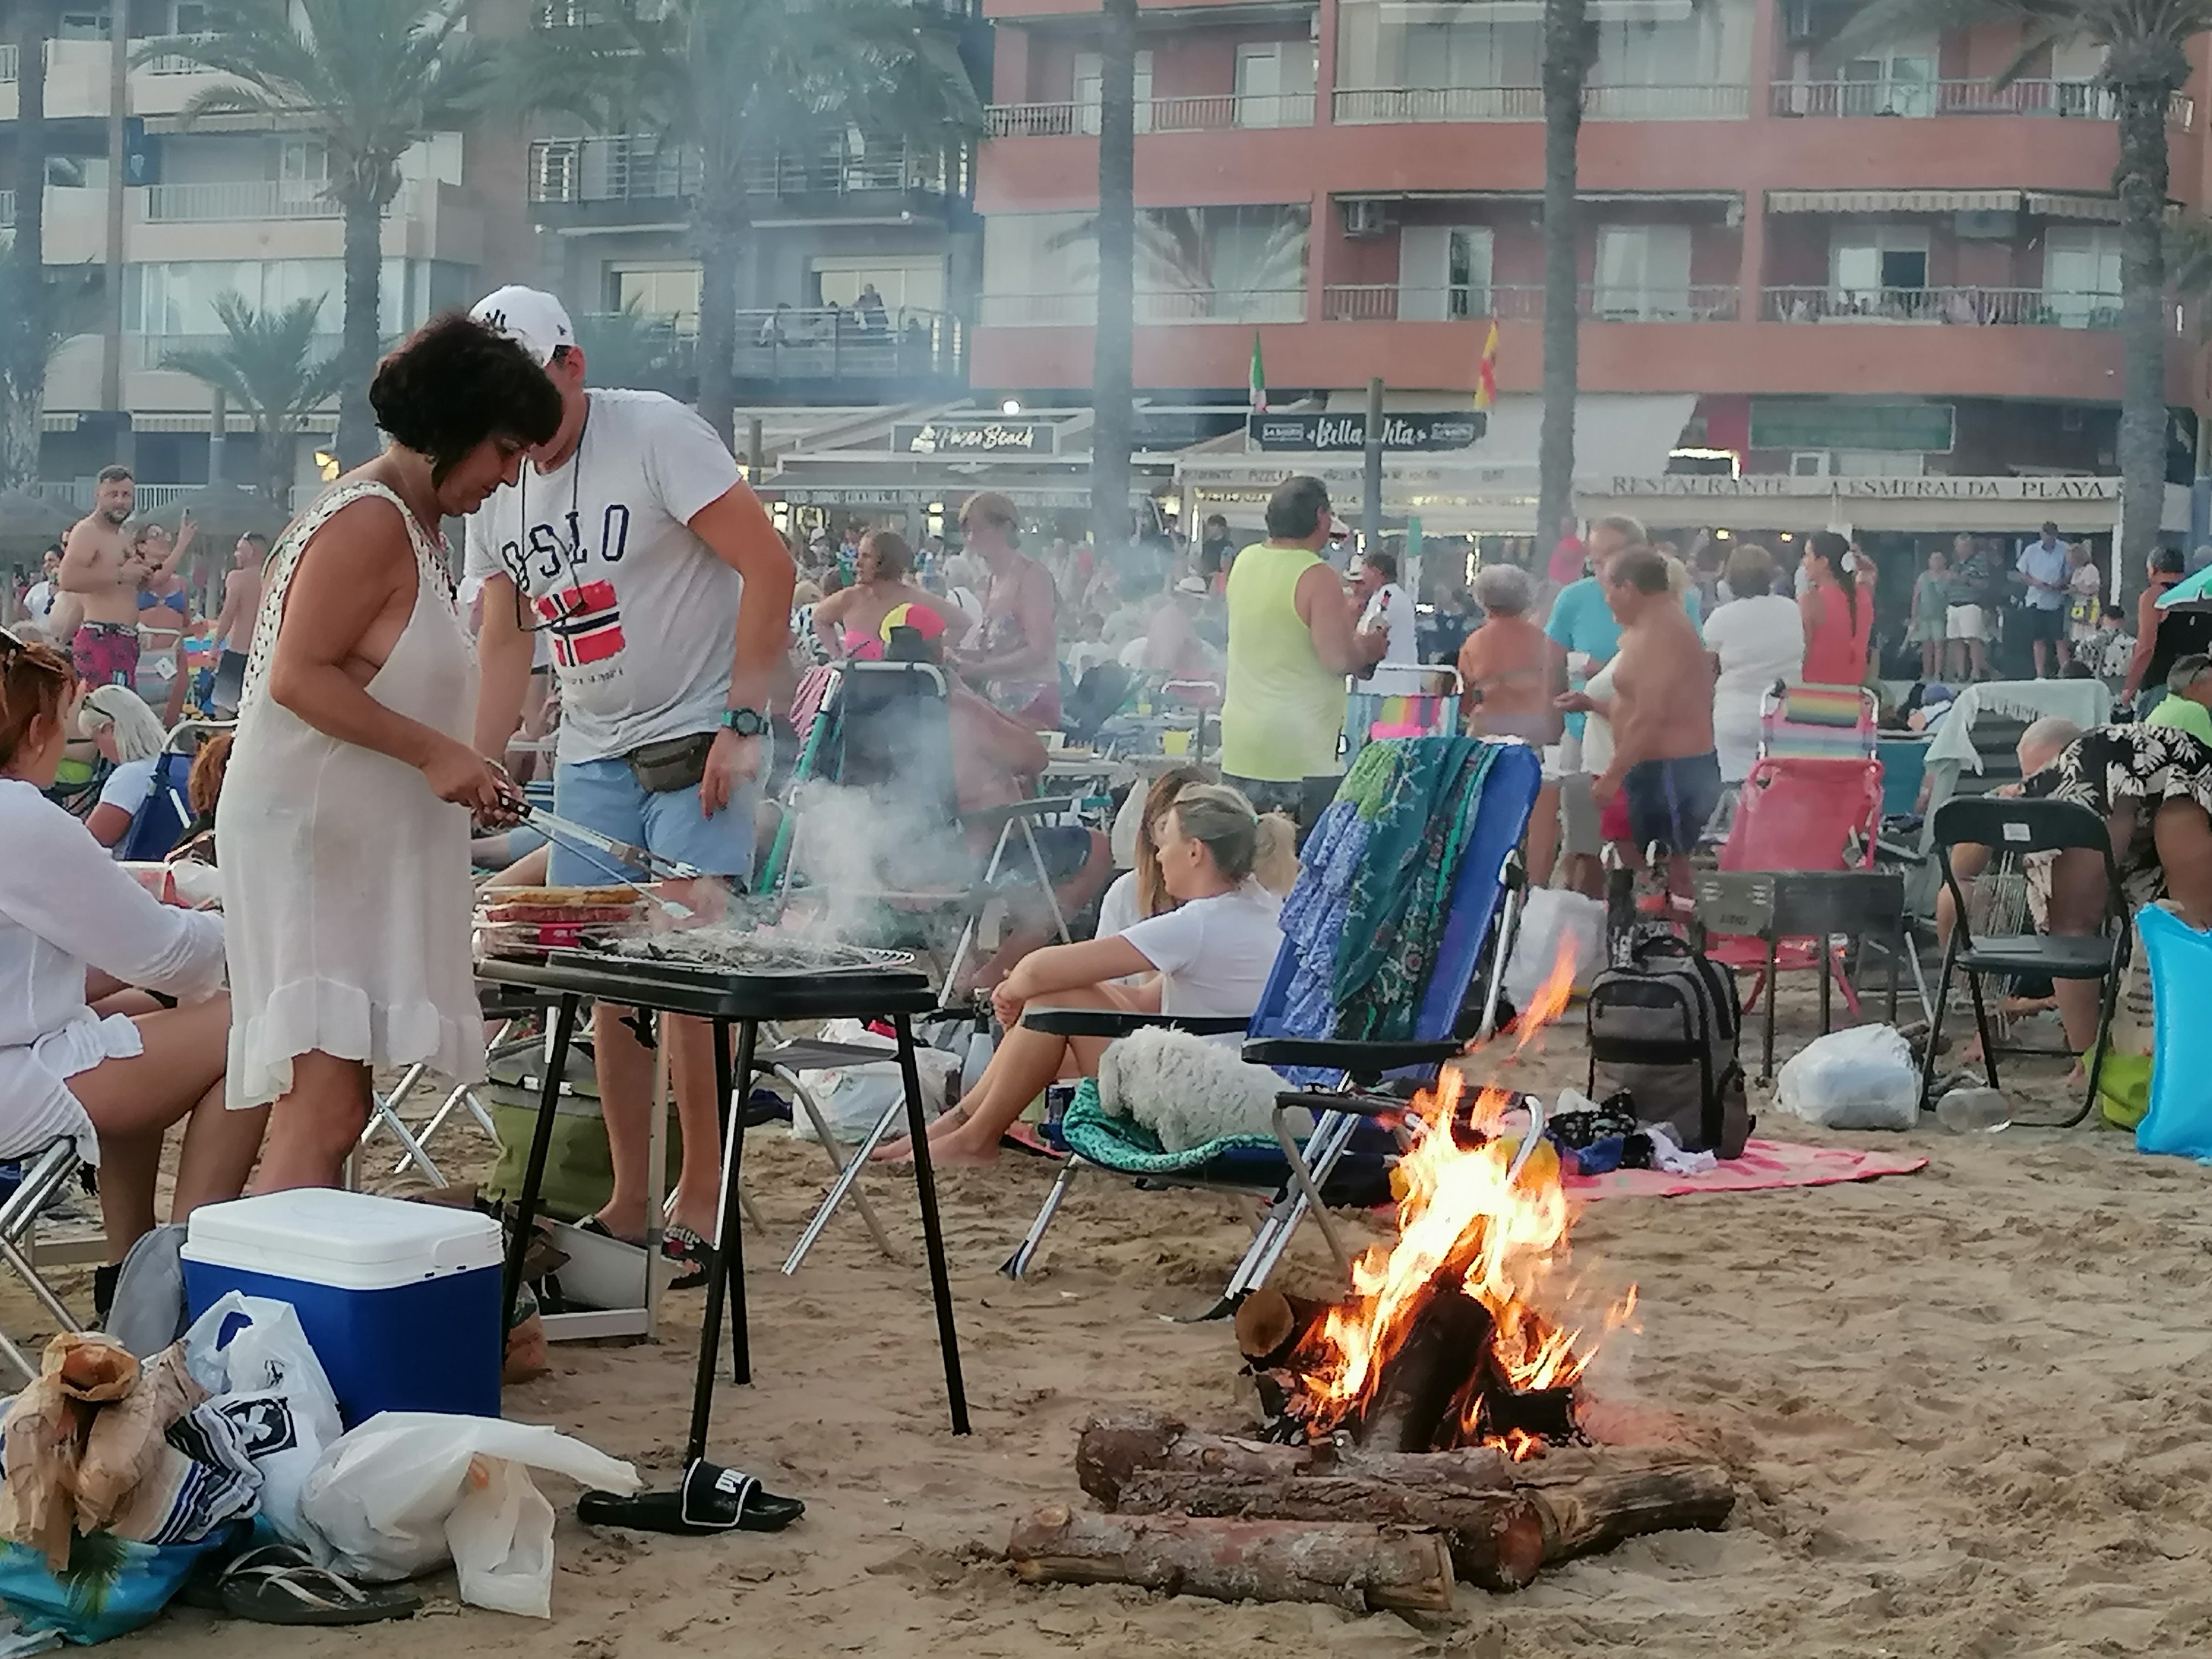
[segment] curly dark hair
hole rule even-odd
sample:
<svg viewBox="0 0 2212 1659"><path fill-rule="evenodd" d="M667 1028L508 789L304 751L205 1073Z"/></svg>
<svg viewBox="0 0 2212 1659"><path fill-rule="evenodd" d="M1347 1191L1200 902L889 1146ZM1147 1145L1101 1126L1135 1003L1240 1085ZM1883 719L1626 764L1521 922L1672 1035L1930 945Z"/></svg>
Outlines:
<svg viewBox="0 0 2212 1659"><path fill-rule="evenodd" d="M432 459L434 483L439 481L486 439L502 434L532 447L550 441L563 416L560 393L539 365L514 341L458 311L440 315L423 325L380 362L368 392L379 424L395 441Z"/></svg>

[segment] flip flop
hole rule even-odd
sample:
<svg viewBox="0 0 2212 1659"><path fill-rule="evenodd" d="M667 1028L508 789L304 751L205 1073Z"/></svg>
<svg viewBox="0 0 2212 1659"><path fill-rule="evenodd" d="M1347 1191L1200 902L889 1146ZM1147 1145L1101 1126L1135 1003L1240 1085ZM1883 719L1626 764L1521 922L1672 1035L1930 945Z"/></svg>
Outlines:
<svg viewBox="0 0 2212 1659"><path fill-rule="evenodd" d="M304 1553L289 1546L273 1545L250 1551L230 1564L216 1583L222 1609L235 1618L270 1625L313 1626L355 1626L411 1617L422 1606L421 1597L406 1590L381 1588L367 1591L333 1572L314 1565Z"/></svg>
<svg viewBox="0 0 2212 1659"><path fill-rule="evenodd" d="M617 1527L674 1534L702 1534L736 1530L779 1532L805 1514L804 1502L768 1492L756 1477L702 1460L690 1466L678 1490L623 1496L602 1491L587 1491L580 1497L577 1517L586 1525Z"/></svg>
<svg viewBox="0 0 2212 1659"><path fill-rule="evenodd" d="M702 1287L707 1283L714 1259L714 1248L704 1237L679 1223L669 1224L664 1231L661 1246L662 1258L683 1271L665 1286L669 1291L686 1291Z"/></svg>

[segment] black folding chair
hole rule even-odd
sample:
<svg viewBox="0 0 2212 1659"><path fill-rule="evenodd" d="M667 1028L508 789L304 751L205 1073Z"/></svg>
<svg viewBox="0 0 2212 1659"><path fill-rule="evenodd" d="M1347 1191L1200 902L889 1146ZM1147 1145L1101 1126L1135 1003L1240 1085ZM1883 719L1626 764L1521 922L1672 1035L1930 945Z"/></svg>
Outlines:
<svg viewBox="0 0 2212 1659"><path fill-rule="evenodd" d="M2106 822L2088 807L2070 802L1987 797L1948 801L1934 816L1931 842L1954 907L1954 920L1940 970L1923 1062L1921 1096L1923 1110L1929 1104L1948 990L1954 969L1966 972L1989 1086L2000 1087L1996 1059L1998 1045L1989 1019L1980 975L2103 981L2100 1006L2083 1106L2069 1119L2032 1127L2070 1127L2084 1121L2096 1103L2101 1063L2130 939L2127 912ZM1966 896L1953 867L1951 850L1961 843L1984 846L1999 857L2081 849L2098 852L2106 868L2107 897L2100 932L2094 935L1972 934ZM2013 1054L2051 1053L2013 1044Z"/></svg>

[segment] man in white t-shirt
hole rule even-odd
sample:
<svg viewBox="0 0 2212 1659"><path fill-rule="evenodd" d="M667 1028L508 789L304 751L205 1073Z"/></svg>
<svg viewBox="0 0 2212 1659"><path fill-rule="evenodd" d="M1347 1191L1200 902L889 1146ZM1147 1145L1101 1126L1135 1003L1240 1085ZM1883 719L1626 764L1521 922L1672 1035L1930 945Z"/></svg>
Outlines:
<svg viewBox="0 0 2212 1659"><path fill-rule="evenodd" d="M1377 696L1414 696L1424 690L1424 676L1419 660L1417 613L1413 600L1400 583L1396 555L1380 550L1365 555L1353 584L1354 595L1363 608L1358 629L1361 633L1380 633L1387 639L1385 647L1371 674L1356 688Z"/></svg>
<svg viewBox="0 0 2212 1659"><path fill-rule="evenodd" d="M769 690L785 656L795 571L787 549L740 476L727 447L693 410L656 392L585 390L586 362L563 307L550 294L510 286L485 297L471 313L515 339L544 365L565 405L562 427L468 521L467 574L483 578L477 740L481 753L500 757L520 720L537 634L548 635L563 710L555 751L556 815L714 875L750 878ZM696 1019L667 1020L684 1159L662 1249L688 1270L678 1284L702 1281L719 1218L720 1132L709 1027ZM596 1220L615 1236L645 1238L651 1059L616 1010L601 1004L594 1017L595 1057L614 1172L614 1194ZM553 884L600 885L631 874L556 842L548 875Z"/></svg>
<svg viewBox="0 0 2212 1659"><path fill-rule="evenodd" d="M27 618L43 630L46 627L60 590L58 579L62 554L59 544L47 548L43 558L40 580L28 587L23 598Z"/></svg>

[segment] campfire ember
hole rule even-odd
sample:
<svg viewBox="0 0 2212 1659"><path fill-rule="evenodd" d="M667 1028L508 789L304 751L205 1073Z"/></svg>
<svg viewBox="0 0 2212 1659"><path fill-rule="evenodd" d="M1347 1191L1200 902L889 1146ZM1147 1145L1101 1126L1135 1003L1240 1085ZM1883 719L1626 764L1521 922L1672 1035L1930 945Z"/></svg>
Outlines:
<svg viewBox="0 0 2212 1659"><path fill-rule="evenodd" d="M1496 1446L1518 1460L1575 1435L1571 1391L1597 1349L1582 1330L1559 1325L1541 1306L1568 1257L1569 1212L1555 1151L1540 1137L1525 1142L1506 1132L1516 1096L1486 1085L1468 1098L1456 1072L1447 1072L1439 1087L1416 1098L1413 1146L1398 1165L1398 1240L1370 1249L1353 1266L1351 1296L1313 1318L1274 1311L1284 1297L1253 1309L1239 1329L1245 1352L1282 1389L1280 1421L1270 1426L1282 1437L1313 1437L1341 1431L1376 1450L1425 1451L1480 1444ZM1565 955L1519 1023L1522 1047L1565 1006L1573 962ZM1634 1310L1633 1288L1602 1319L1605 1331L1626 1322ZM1298 1335L1285 1349L1281 1329L1286 1322Z"/></svg>

